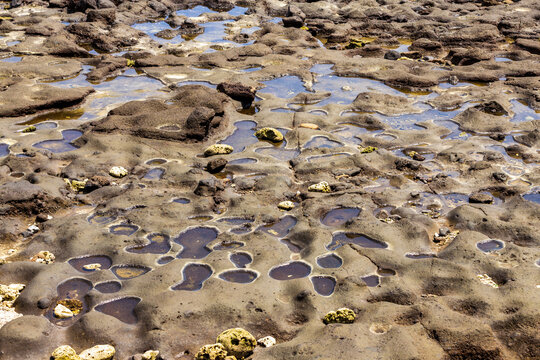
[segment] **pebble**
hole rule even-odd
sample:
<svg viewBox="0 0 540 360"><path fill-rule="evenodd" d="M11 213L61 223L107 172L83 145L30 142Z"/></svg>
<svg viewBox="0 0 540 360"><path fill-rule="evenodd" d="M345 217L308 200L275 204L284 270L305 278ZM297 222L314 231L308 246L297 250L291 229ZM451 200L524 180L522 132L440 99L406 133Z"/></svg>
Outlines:
<svg viewBox="0 0 540 360"><path fill-rule="evenodd" d="M101 264L97 263L92 263L90 264L84 265L83 268L85 270L101 270Z"/></svg>
<svg viewBox="0 0 540 360"><path fill-rule="evenodd" d="M326 181L322 181L322 182L315 184L311 185L308 187L308 191L317 192L330 193L331 191L331 189L329 185Z"/></svg>
<svg viewBox="0 0 540 360"><path fill-rule="evenodd" d="M270 336L267 336L257 340L257 344L262 347L267 348L276 345L276 340L274 337Z"/></svg>
<svg viewBox="0 0 540 360"><path fill-rule="evenodd" d="M142 356L142 360L157 360L159 355L159 351L155 350L147 350Z"/></svg>
<svg viewBox="0 0 540 360"><path fill-rule="evenodd" d="M295 206L293 202L291 201L283 201L278 204L278 208L284 210L292 210Z"/></svg>
<svg viewBox="0 0 540 360"><path fill-rule="evenodd" d="M72 347L68 345L62 345L54 350L52 354L51 353L51 358L55 360L79 360L80 358Z"/></svg>
<svg viewBox="0 0 540 360"><path fill-rule="evenodd" d="M118 166L113 166L109 171L109 175L110 175L116 178L122 178L128 175L128 171L124 167Z"/></svg>
<svg viewBox="0 0 540 360"><path fill-rule="evenodd" d="M265 127L256 131L255 136L260 140L265 140L273 142L279 142L283 141L284 138L282 133L278 130L274 128L269 127Z"/></svg>
<svg viewBox="0 0 540 360"><path fill-rule="evenodd" d="M54 314L56 318L63 319L72 318L74 315L72 311L65 306L60 304L59 304L55 307L54 312Z"/></svg>

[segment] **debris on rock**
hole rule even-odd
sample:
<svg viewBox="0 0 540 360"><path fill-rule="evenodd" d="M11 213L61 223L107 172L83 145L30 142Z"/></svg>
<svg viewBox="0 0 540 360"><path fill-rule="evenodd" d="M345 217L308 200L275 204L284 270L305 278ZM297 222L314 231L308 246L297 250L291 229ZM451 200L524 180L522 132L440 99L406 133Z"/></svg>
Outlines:
<svg viewBox="0 0 540 360"><path fill-rule="evenodd" d="M33 256L32 256L30 260L34 262L46 264L50 264L54 262L55 258L54 254L48 251L40 251L40 252Z"/></svg>
<svg viewBox="0 0 540 360"><path fill-rule="evenodd" d="M257 344L262 347L267 348L276 345L276 343L277 343L275 338L271 336L267 336L257 340Z"/></svg>

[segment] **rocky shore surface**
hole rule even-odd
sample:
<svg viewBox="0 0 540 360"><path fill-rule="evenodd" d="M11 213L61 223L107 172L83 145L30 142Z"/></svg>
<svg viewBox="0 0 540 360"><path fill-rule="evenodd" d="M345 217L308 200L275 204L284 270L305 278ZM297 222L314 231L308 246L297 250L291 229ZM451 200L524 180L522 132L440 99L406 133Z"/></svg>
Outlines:
<svg viewBox="0 0 540 360"><path fill-rule="evenodd" d="M251 359L540 360L540 3L536 0L357 0L353 1L157 0L14 0L0 3L0 359L64 360L109 359Z"/></svg>

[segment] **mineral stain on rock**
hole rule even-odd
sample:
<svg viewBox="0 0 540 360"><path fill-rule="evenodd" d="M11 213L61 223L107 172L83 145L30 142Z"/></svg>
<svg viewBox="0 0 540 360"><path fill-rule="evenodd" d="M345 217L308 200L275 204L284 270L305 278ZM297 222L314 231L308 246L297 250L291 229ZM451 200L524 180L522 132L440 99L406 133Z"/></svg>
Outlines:
<svg viewBox="0 0 540 360"><path fill-rule="evenodd" d="M116 277L121 280L127 280L135 278L143 275L152 270L150 268L145 266L139 265L116 265L111 268L111 270Z"/></svg>

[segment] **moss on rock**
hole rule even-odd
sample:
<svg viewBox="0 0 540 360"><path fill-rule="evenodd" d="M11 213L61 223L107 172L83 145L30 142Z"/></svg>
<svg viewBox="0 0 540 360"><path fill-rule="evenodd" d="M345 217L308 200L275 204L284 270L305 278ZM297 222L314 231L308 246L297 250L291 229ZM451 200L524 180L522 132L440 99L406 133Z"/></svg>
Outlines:
<svg viewBox="0 0 540 360"><path fill-rule="evenodd" d="M260 140L266 140L272 142L279 142L283 141L284 138L282 133L278 130L274 128L268 127L264 127L266 128L259 129L255 134L256 137Z"/></svg>
<svg viewBox="0 0 540 360"><path fill-rule="evenodd" d="M218 336L216 341L224 346L228 354L234 356L240 360L245 358L251 355L253 351L257 344L255 337L246 330L241 328L232 328L234 329L229 329L223 332Z"/></svg>
<svg viewBox="0 0 540 360"><path fill-rule="evenodd" d="M354 323L356 316L353 310L346 308L341 308L336 311L332 311L326 314L322 321L326 324L338 323L347 324Z"/></svg>
<svg viewBox="0 0 540 360"><path fill-rule="evenodd" d="M222 344L218 343L212 344L205 345L199 350L195 356L195 360L225 360L227 356L227 352Z"/></svg>

